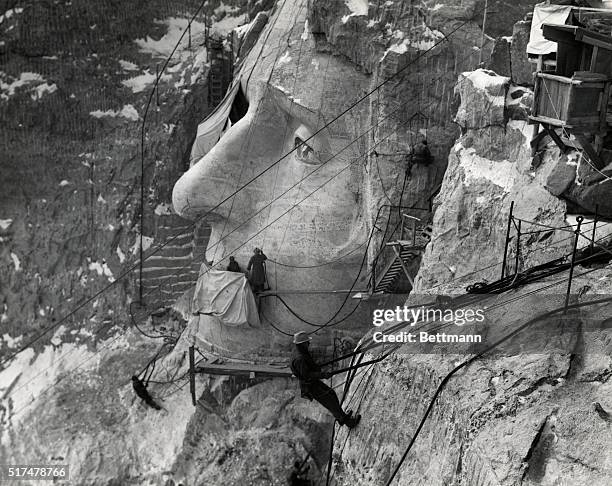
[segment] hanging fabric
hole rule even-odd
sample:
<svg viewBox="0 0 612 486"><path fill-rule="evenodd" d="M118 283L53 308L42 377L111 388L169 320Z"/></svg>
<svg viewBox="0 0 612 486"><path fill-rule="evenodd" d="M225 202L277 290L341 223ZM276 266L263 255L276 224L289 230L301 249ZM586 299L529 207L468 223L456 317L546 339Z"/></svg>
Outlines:
<svg viewBox="0 0 612 486"><path fill-rule="evenodd" d="M198 127L196 137L192 147L190 158L190 167L196 163L210 151L216 144L224 133L231 125L229 118L230 112L236 96L240 87L240 75L233 80L233 82L225 96L219 105L212 114L207 117Z"/></svg>

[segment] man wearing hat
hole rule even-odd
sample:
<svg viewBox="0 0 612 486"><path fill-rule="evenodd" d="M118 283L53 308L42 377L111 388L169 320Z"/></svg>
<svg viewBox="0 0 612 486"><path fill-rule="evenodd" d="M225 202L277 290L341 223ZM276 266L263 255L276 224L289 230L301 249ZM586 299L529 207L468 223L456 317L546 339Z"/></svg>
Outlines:
<svg viewBox="0 0 612 486"><path fill-rule="evenodd" d="M345 413L342 408L334 390L321 381L321 379L326 379L331 377L331 373L321 371L321 367L315 363L309 351L310 342L312 338L306 332L302 331L294 334L293 342L295 346L294 352L291 363L291 368L294 375L300 380L301 396L310 400L314 399L331 412L340 425L345 425L350 428L354 427L359 423L360 416L354 417L350 413Z"/></svg>

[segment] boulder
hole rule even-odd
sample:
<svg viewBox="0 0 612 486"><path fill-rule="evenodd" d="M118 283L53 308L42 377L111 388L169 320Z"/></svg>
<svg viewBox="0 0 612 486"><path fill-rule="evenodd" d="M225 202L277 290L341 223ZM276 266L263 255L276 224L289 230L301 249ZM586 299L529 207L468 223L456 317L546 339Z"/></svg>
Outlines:
<svg viewBox="0 0 612 486"><path fill-rule="evenodd" d="M546 182L546 188L553 196L561 196L573 183L576 177L576 163L570 161L563 155L550 173Z"/></svg>
<svg viewBox="0 0 612 486"><path fill-rule="evenodd" d="M515 84L526 85L533 85L533 74L535 71L535 65L529 62L526 52L526 47L529 41L531 21L519 21L514 25L511 45L510 50L511 56L511 63L512 79Z"/></svg>
<svg viewBox="0 0 612 486"><path fill-rule="evenodd" d="M502 37L497 39L494 46L488 68L498 74L504 76L511 77L511 38L506 37Z"/></svg>
<svg viewBox="0 0 612 486"><path fill-rule="evenodd" d="M479 69L474 71L462 73L454 92L460 95L461 101L455 120L461 127L468 129L476 129L496 125L505 125L505 100L510 78L498 75L489 70Z"/></svg>

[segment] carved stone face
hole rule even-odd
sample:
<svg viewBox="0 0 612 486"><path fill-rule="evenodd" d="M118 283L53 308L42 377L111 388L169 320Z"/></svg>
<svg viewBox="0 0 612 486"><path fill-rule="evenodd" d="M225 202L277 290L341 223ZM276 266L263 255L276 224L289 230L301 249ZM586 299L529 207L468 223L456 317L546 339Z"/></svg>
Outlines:
<svg viewBox="0 0 612 486"><path fill-rule="evenodd" d="M175 185L173 195L174 208L184 217L195 219L210 211L206 218L213 228L206 258L222 268L232 254L240 265L246 265L255 247L260 247L270 260L292 266L316 266L341 258L339 262L314 268L292 268L267 261L268 282L274 291L348 290L357 275L364 251L350 252L363 244L368 236L364 214L364 164L367 135L351 144L364 130L368 105L367 101L308 140L316 132L340 113L366 89L367 78L343 59L315 51L313 36L305 25L306 1L296 1L284 8L291 11L272 17L243 65L241 83L249 104L247 114L234 124L207 155L193 165ZM335 312L346 295L314 294L283 296L286 301L308 320L322 324ZM263 299L263 323L268 318L290 333L307 327L271 297ZM267 171L216 209L217 204L263 171ZM355 289L365 288L366 267ZM348 311L355 305L350 299L344 310ZM297 150L275 163L297 145Z"/></svg>

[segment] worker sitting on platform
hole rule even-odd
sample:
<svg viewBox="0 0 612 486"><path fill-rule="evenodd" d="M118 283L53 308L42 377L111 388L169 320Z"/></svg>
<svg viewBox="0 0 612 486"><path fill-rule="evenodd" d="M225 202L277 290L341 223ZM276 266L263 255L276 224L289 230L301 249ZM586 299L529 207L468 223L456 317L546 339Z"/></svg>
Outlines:
<svg viewBox="0 0 612 486"><path fill-rule="evenodd" d="M227 271L233 272L242 273L242 270L237 262L233 256L229 256L229 263L227 267Z"/></svg>
<svg viewBox="0 0 612 486"><path fill-rule="evenodd" d="M258 248L254 248L254 255L250 259L247 268L250 273L249 281L251 284L255 293L263 292L266 279L266 275L264 263L267 259L266 255Z"/></svg>
<svg viewBox="0 0 612 486"><path fill-rule="evenodd" d="M132 385L135 392L137 396L143 400L148 406L157 410L161 410L163 408L157 404L149 393L147 389L147 384L143 383L135 374L132 378Z"/></svg>
<svg viewBox="0 0 612 486"><path fill-rule="evenodd" d="M314 399L331 412L340 425L345 425L350 428L355 427L359 422L360 416L353 417L351 412L345 413L342 408L334 390L320 380L332 377L330 372L322 372L320 366L316 364L309 352L309 346L311 338L307 333L302 331L295 334L293 341L295 348L291 363L291 369L293 373L300 381L301 396L310 400Z"/></svg>

